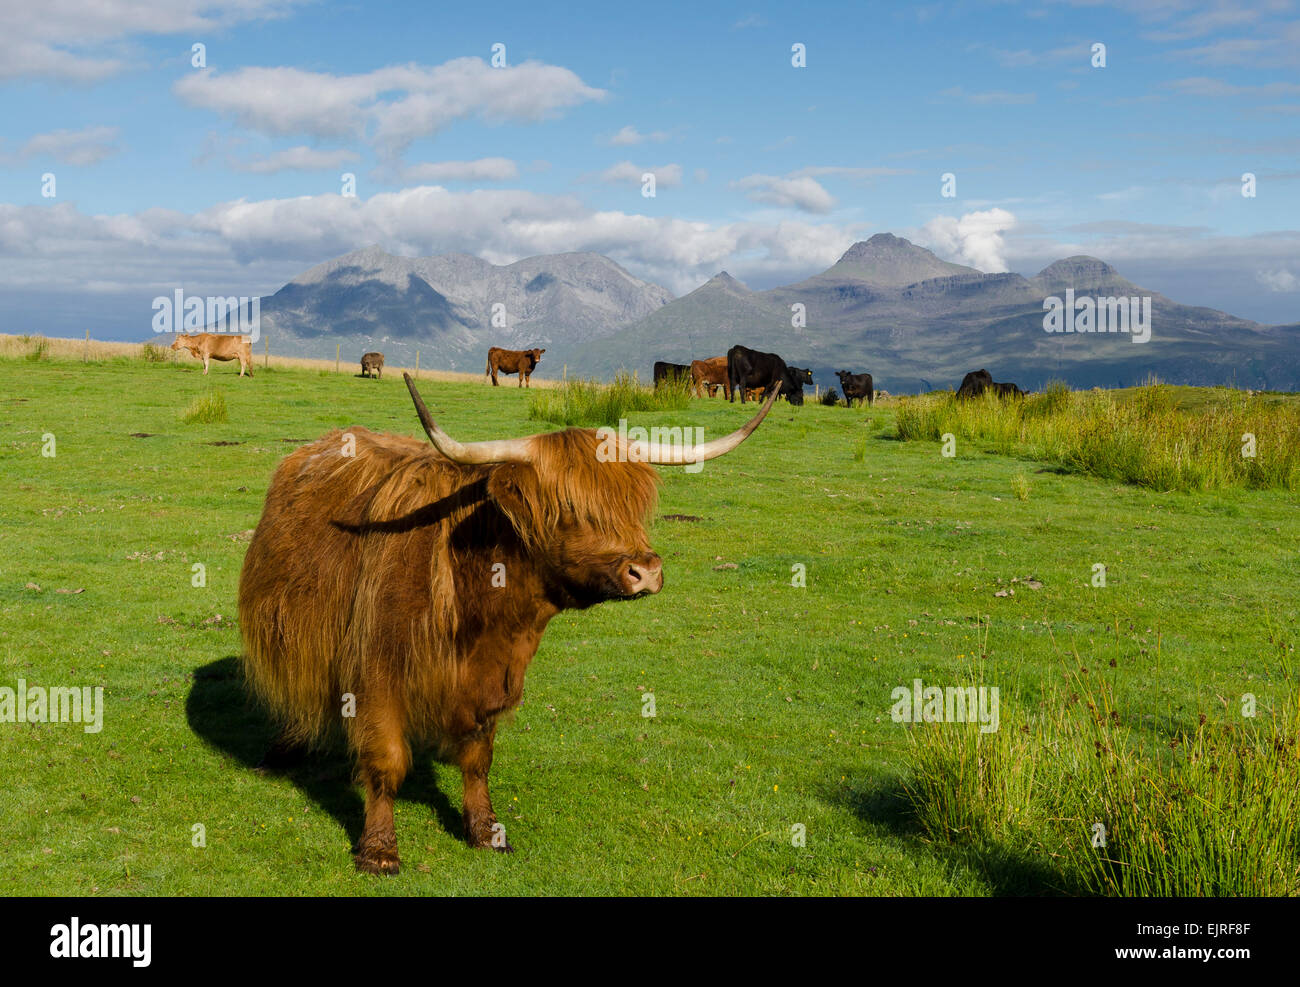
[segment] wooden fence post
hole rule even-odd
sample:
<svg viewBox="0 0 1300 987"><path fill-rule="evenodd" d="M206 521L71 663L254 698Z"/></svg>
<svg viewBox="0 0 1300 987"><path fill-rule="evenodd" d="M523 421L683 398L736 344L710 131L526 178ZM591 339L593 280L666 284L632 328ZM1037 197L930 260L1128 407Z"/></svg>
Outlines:
<svg viewBox="0 0 1300 987"><path fill-rule="evenodd" d="M338 373L340 368L340 344L336 342L336 373Z"/></svg>
<svg viewBox="0 0 1300 987"><path fill-rule="evenodd" d="M87 329L85 333L85 343L83 351L83 363L88 363L89 339L89 330Z"/></svg>
<svg viewBox="0 0 1300 987"><path fill-rule="evenodd" d="M269 336L264 336L264 369L269 368Z"/></svg>
<svg viewBox="0 0 1300 987"><path fill-rule="evenodd" d="M419 377L419 351L417 348L416 352L415 371L415 377L418 381Z"/></svg>

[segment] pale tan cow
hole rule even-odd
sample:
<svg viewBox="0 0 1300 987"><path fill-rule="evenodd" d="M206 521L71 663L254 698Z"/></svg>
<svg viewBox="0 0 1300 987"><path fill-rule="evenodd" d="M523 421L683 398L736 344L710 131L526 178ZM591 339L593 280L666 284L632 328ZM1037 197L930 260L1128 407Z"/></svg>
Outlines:
<svg viewBox="0 0 1300 987"><path fill-rule="evenodd" d="M208 373L210 360L227 361L238 360L240 364L240 377L244 376L245 370L252 376L251 338L247 336L216 333L203 333L190 335L179 334L175 337L171 346L172 350L188 349L194 357L202 359L204 366L204 376Z"/></svg>

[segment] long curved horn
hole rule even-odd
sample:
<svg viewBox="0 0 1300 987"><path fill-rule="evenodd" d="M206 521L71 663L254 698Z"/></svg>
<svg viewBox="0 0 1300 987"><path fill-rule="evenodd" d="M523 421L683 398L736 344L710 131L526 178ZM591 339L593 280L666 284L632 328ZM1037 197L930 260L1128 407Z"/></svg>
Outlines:
<svg viewBox="0 0 1300 987"><path fill-rule="evenodd" d="M628 459L658 465L682 465L702 462L719 457L733 450L749 437L767 415L777 397L782 385L782 381L777 381L761 410L745 425L728 435L695 447L689 451L683 446L665 446L661 443L629 442L627 452Z"/></svg>
<svg viewBox="0 0 1300 987"><path fill-rule="evenodd" d="M431 442L446 458L454 462L470 465L504 462L529 462L531 458L531 438L524 438L468 443L460 443L441 430L432 419L409 373L403 373L404 379L412 398L421 423Z"/></svg>

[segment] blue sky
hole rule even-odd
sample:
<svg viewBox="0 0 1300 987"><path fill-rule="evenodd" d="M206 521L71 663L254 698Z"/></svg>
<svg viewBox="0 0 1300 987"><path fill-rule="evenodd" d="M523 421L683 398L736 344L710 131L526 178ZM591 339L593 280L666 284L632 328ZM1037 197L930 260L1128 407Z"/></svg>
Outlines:
<svg viewBox="0 0 1300 987"><path fill-rule="evenodd" d="M268 294L309 266L372 242L406 255L464 251L501 263L540 253L593 249L681 295L724 268L756 288L785 283L822 271L856 240L889 230L978 269L1032 273L1061 256L1094 253L1146 288L1265 322L1300 322L1300 11L1290 2L1233 5L1175 0L888 5L568 5L561 14L531 5L342 4L252 0L59 0L29 9L0 11L0 78L5 110L0 140L0 330L143 338L154 298L178 288L197 294ZM1256 175L1257 196L1241 196L1242 173ZM341 196L343 172L356 175L356 197ZM942 174L956 175L956 197L941 196ZM806 68L791 65L793 44L806 46ZM192 66L192 44L205 45L206 67ZM654 198L642 195L643 173L657 176ZM491 67L494 43L504 44L505 68ZM1105 43L1105 67L1092 66L1096 42Z"/></svg>

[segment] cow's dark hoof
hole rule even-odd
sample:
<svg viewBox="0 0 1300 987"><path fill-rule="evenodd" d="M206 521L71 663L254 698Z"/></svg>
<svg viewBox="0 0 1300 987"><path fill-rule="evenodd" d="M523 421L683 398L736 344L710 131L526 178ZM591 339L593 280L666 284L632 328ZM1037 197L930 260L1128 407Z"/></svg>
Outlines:
<svg viewBox="0 0 1300 987"><path fill-rule="evenodd" d="M354 858L358 872L380 875L397 875L400 871L400 858L395 850L372 849L360 852Z"/></svg>
<svg viewBox="0 0 1300 987"><path fill-rule="evenodd" d="M503 826L500 826L494 817L489 817L485 819L470 821L466 820L465 827L467 842L471 848L478 849L494 850L505 853L513 853L514 849L509 842Z"/></svg>

